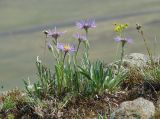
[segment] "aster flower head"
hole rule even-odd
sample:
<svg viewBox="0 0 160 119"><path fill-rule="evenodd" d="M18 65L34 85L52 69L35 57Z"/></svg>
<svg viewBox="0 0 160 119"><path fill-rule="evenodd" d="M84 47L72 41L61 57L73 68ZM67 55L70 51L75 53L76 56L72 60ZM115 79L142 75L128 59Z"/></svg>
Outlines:
<svg viewBox="0 0 160 119"><path fill-rule="evenodd" d="M73 37L77 39L78 39L79 42L82 42L87 40L86 36L81 35L77 33L78 34L74 34Z"/></svg>
<svg viewBox="0 0 160 119"><path fill-rule="evenodd" d="M46 30L44 30L43 33L47 36L49 32Z"/></svg>
<svg viewBox="0 0 160 119"><path fill-rule="evenodd" d="M84 20L76 22L76 26L80 29L84 29L87 33L88 31L88 29L91 28L95 28L96 27L95 20L87 20L83 21Z"/></svg>
<svg viewBox="0 0 160 119"><path fill-rule="evenodd" d="M126 42L127 43L132 43L132 39L130 38L123 38L119 36L117 36L117 37L113 39L117 42L122 42L123 47L124 46Z"/></svg>
<svg viewBox="0 0 160 119"><path fill-rule="evenodd" d="M48 36L46 37L51 37L55 39L55 40L59 39L57 38L63 35L64 35L65 32L58 32L55 26L55 29L46 31L44 31L44 35L45 34Z"/></svg>
<svg viewBox="0 0 160 119"><path fill-rule="evenodd" d="M72 53L72 52L76 51L74 46L70 44L68 44L58 43L57 45L57 49L66 53Z"/></svg>
<svg viewBox="0 0 160 119"><path fill-rule="evenodd" d="M49 43L47 43L47 46L50 52L51 51L52 53L53 49L53 46Z"/></svg>

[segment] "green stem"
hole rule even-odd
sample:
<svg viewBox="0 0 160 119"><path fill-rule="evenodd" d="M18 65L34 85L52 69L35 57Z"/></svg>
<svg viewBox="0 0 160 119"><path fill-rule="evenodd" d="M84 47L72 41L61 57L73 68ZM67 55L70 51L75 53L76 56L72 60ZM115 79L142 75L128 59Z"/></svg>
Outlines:
<svg viewBox="0 0 160 119"><path fill-rule="evenodd" d="M85 29L86 35L87 39L88 37L88 29Z"/></svg>
<svg viewBox="0 0 160 119"><path fill-rule="evenodd" d="M46 49L47 39L45 39L44 48L44 52L43 53L44 59L43 59L45 63L46 51ZM46 36L46 38L47 38L47 37Z"/></svg>
<svg viewBox="0 0 160 119"><path fill-rule="evenodd" d="M79 49L81 41L79 41L76 52L76 58L79 50Z"/></svg>
<svg viewBox="0 0 160 119"><path fill-rule="evenodd" d="M63 65L64 67L65 58L67 54L67 52L65 52L63 59Z"/></svg>
<svg viewBox="0 0 160 119"><path fill-rule="evenodd" d="M118 75L119 73L122 65L124 54L124 44L122 42L122 46L121 57L120 62L118 66Z"/></svg>
<svg viewBox="0 0 160 119"><path fill-rule="evenodd" d="M145 45L147 51L151 62L151 65L154 65L153 56L152 58L152 53L151 53L146 41L146 38L145 38L142 30L138 32L141 34L141 35Z"/></svg>
<svg viewBox="0 0 160 119"><path fill-rule="evenodd" d="M88 40L87 41L86 49L87 59L89 55L89 40ZM86 38L88 39L88 35L88 30L86 30Z"/></svg>
<svg viewBox="0 0 160 119"><path fill-rule="evenodd" d="M79 41L75 55L74 60L75 65L77 65L77 56L79 49L81 41Z"/></svg>
<svg viewBox="0 0 160 119"><path fill-rule="evenodd" d="M55 39L55 45L57 46L58 39Z"/></svg>
<svg viewBox="0 0 160 119"><path fill-rule="evenodd" d="M57 46L57 39L54 39L52 40L55 46Z"/></svg>
<svg viewBox="0 0 160 119"><path fill-rule="evenodd" d="M62 90L62 83L64 80L64 68L65 58L67 54L67 53L66 51L63 58L62 67L62 77L60 85L60 93Z"/></svg>

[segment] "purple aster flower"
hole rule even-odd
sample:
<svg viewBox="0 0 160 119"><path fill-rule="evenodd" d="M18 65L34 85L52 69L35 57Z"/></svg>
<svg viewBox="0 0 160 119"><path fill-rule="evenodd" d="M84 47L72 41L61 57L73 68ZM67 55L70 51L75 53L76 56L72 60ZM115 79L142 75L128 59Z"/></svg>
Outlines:
<svg viewBox="0 0 160 119"><path fill-rule="evenodd" d="M96 27L95 20L84 20L86 21L82 21L76 22L76 26L81 29L85 29L86 32L88 32L88 29L91 28L95 28Z"/></svg>
<svg viewBox="0 0 160 119"><path fill-rule="evenodd" d="M87 40L86 36L83 36L79 34L74 34L73 37L77 39L78 39L79 42L78 45L76 52L76 56L77 55L81 42L83 42Z"/></svg>
<svg viewBox="0 0 160 119"><path fill-rule="evenodd" d="M61 36L65 34L65 32L58 32L55 26L55 29L51 30L46 31L48 30L43 31L44 33L47 37L51 37L55 39L55 44L57 44L57 39Z"/></svg>
<svg viewBox="0 0 160 119"><path fill-rule="evenodd" d="M57 45L57 49L65 52L66 53L71 53L75 51L75 47L73 45L69 44L58 43Z"/></svg>
<svg viewBox="0 0 160 119"><path fill-rule="evenodd" d="M82 42L87 40L86 36L83 36L79 34L74 34L73 37L77 39L78 39L79 42Z"/></svg>
<svg viewBox="0 0 160 119"><path fill-rule="evenodd" d="M123 47L125 43L132 43L132 39L130 38L123 38L119 36L117 36L117 37L113 39L117 42L122 42Z"/></svg>

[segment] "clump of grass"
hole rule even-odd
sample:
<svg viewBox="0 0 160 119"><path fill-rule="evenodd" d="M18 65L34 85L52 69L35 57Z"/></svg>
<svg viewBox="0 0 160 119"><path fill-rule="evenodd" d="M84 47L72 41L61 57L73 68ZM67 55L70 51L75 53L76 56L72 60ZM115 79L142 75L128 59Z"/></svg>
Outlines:
<svg viewBox="0 0 160 119"><path fill-rule="evenodd" d="M151 91L157 95L158 95L158 94L160 91L160 66L155 66L144 70L144 82L148 83L147 84L147 86L150 90L151 88Z"/></svg>
<svg viewBox="0 0 160 119"><path fill-rule="evenodd" d="M140 68L136 67L132 67L128 69L128 74L127 72L126 80L123 81L122 86L121 84L122 89L125 89L130 90L136 86L134 85L139 85L143 84L144 80L144 77L143 72Z"/></svg>
<svg viewBox="0 0 160 119"><path fill-rule="evenodd" d="M21 118L21 116L26 114L26 115L30 113L30 108L31 110L33 109L33 105L34 103L31 98L28 97L25 93L18 89L14 89L14 90L9 91L2 94L0 98L1 109L0 110L0 118L11 118L9 119L16 118Z"/></svg>
<svg viewBox="0 0 160 119"><path fill-rule="evenodd" d="M14 89L3 93L2 94L0 97L0 101L2 101L2 102L6 99L12 100L14 102L25 102L27 99L27 97L25 93L18 89Z"/></svg>
<svg viewBox="0 0 160 119"><path fill-rule="evenodd" d="M55 90L54 90L53 86L54 86L53 74L51 74L51 72L48 68L43 65L38 61L37 60L36 64L38 71L38 77L39 79L37 83L32 84L31 85L30 80L26 81L24 79L25 88L28 95L33 98L37 98L37 97L41 99L43 98L47 98L49 95L53 94Z"/></svg>
<svg viewBox="0 0 160 119"><path fill-rule="evenodd" d="M98 61L97 62L89 65L90 66L86 68L80 67L79 66L80 70L80 73L85 77L88 82L87 83L85 88L84 86L84 91L85 93L96 94L103 94L103 93L106 89L108 92L112 92L116 90L119 86L122 81L125 77L125 72L122 73L122 72L118 75L116 75L113 73L111 68L104 69L103 64L102 62ZM89 89L87 88L90 87Z"/></svg>
<svg viewBox="0 0 160 119"><path fill-rule="evenodd" d="M104 116L100 115L96 118L99 119L108 119L107 116Z"/></svg>
<svg viewBox="0 0 160 119"><path fill-rule="evenodd" d="M15 119L15 116L12 114L8 114L7 119Z"/></svg>
<svg viewBox="0 0 160 119"><path fill-rule="evenodd" d="M3 103L2 104L2 108L1 106L2 110L7 110L11 109L15 107L15 103L10 96L6 96L8 97L5 97Z"/></svg>
<svg viewBox="0 0 160 119"><path fill-rule="evenodd" d="M157 66L148 68L147 67L144 71L145 80L152 81L150 82L160 83L160 67L158 64Z"/></svg>
<svg viewBox="0 0 160 119"><path fill-rule="evenodd" d="M104 69L103 62L102 62L98 60L94 63L95 62L92 63L89 59L89 45L88 36L89 30L90 28L94 28L96 27L95 22L94 20L88 20L84 21L76 22L76 26L81 29L85 31L85 35L77 34L73 35L75 39L77 39L78 43L77 48L73 44L69 43L63 44L65 43L61 43L58 39L61 35L61 33L55 30L49 30L44 32L45 35L48 39L48 37L53 38L52 43L45 40L45 44L47 44L49 50L53 55L55 57L56 61L54 68L54 72L51 72L49 68L45 67L41 60L37 59L36 65L38 70L38 73L39 81L33 84L33 85L26 81L24 81L26 90L29 96L36 98L43 99L49 99L53 97L64 97L69 93L76 95L90 96L103 94L104 91L112 92L117 89L124 78L125 77L125 73L121 73L119 68L119 73L120 74L116 75L113 73L111 68L108 68ZM83 56L80 61L77 60L79 49L80 51L80 45L83 45L82 43L84 43L84 51ZM123 39L119 40L122 42L122 49L124 48L124 44L129 40L121 38ZM122 50L122 54L124 55L124 53ZM122 63L122 59L123 55L121 58Z"/></svg>

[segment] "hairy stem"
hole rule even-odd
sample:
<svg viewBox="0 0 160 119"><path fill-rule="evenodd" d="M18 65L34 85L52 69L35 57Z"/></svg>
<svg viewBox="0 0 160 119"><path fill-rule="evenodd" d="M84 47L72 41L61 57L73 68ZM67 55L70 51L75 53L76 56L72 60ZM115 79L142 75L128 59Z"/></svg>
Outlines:
<svg viewBox="0 0 160 119"><path fill-rule="evenodd" d="M121 57L120 62L118 66L118 75L119 73L122 65L124 54L124 44L122 42L122 46Z"/></svg>
<svg viewBox="0 0 160 119"><path fill-rule="evenodd" d="M143 40L148 54L151 62L152 66L154 65L153 56L152 58L152 53L151 53L146 41L146 37L145 39L142 29L141 31L138 32L141 34Z"/></svg>
<svg viewBox="0 0 160 119"><path fill-rule="evenodd" d="M81 41L79 41L76 52L76 58L79 50L79 49Z"/></svg>

